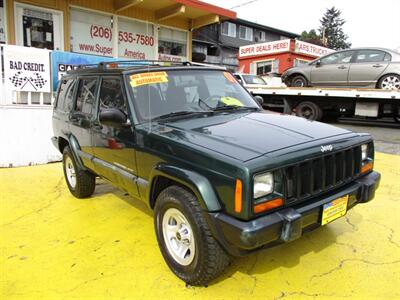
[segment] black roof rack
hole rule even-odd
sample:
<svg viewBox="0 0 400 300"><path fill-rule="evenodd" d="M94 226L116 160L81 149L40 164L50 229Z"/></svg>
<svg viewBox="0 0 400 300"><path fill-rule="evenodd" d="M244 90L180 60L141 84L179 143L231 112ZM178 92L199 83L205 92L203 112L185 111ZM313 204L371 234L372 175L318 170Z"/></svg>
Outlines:
<svg viewBox="0 0 400 300"><path fill-rule="evenodd" d="M106 61L100 62L97 64L91 64L79 65L78 67L79 69L94 68L98 68L104 70L110 68L116 68L137 67L152 66L156 66L185 65L191 65L191 63L187 61L179 62L168 61L154 60L116 60L114 61Z"/></svg>
<svg viewBox="0 0 400 300"><path fill-rule="evenodd" d="M79 65L77 69L84 69L97 68L101 70L121 68L129 68L134 67L132 68L151 66L207 66L212 67L209 65L200 63L196 63L188 61L177 62L177 61L150 60L117 60L115 61L104 61L97 64L91 64Z"/></svg>

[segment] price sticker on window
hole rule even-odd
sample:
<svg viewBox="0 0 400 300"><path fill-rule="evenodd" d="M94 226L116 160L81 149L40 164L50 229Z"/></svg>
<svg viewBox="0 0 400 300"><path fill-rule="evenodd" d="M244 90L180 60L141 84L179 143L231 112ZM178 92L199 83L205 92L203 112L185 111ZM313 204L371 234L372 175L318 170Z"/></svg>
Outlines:
<svg viewBox="0 0 400 300"><path fill-rule="evenodd" d="M132 87L136 87L150 84L163 83L167 83L168 81L168 74L165 72L150 72L146 73L134 74L130 76L130 84Z"/></svg>

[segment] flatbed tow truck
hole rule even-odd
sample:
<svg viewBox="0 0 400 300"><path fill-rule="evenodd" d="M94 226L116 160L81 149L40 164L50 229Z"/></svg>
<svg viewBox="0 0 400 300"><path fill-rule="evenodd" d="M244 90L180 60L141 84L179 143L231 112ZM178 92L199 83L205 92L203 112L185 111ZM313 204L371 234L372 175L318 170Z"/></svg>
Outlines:
<svg viewBox="0 0 400 300"><path fill-rule="evenodd" d="M263 99L263 107L267 109L278 111L288 114L295 114L311 120L334 119L341 117L347 117L360 116L369 119L375 119L387 117L393 117L396 122L400 122L400 90L393 90L342 88L328 88L306 87L301 88L279 87L259 87L257 88L248 88L248 91L255 96L261 96Z"/></svg>

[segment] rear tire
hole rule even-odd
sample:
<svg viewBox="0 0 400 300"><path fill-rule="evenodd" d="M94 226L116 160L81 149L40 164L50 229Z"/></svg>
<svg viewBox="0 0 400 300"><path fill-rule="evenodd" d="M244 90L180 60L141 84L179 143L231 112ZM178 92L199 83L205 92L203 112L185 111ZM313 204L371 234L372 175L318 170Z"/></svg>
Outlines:
<svg viewBox="0 0 400 300"><path fill-rule="evenodd" d="M297 105L296 110L296 114L297 116L305 118L309 120L316 121L321 120L323 116L323 112L321 108L316 104L314 102L304 101L306 102L301 102Z"/></svg>
<svg viewBox="0 0 400 300"><path fill-rule="evenodd" d="M78 198L85 198L90 197L93 193L95 189L95 175L86 170L82 170L78 165L75 160L72 154L70 147L66 146L63 151L63 166L64 174L68 188L73 195Z"/></svg>
<svg viewBox="0 0 400 300"><path fill-rule="evenodd" d="M380 79L377 86L379 89L390 90L400 90L400 75L392 74L387 74Z"/></svg>
<svg viewBox="0 0 400 300"><path fill-rule="evenodd" d="M291 81L290 82L290 87L306 87L308 86L308 82L306 78L305 77L301 75L296 75L298 76L293 77Z"/></svg>
<svg viewBox="0 0 400 300"><path fill-rule="evenodd" d="M166 262L175 275L190 285L199 286L207 285L211 281L221 274L228 265L230 261L230 257L222 248L212 235L197 199L192 193L181 187L177 186L170 186L161 192L156 201L154 222L158 243L162 254Z"/></svg>

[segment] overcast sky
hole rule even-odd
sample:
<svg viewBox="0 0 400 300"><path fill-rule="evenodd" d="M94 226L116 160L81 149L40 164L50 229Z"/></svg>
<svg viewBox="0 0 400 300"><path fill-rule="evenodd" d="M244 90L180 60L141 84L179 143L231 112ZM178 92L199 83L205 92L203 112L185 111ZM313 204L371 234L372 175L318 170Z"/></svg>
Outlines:
<svg viewBox="0 0 400 300"><path fill-rule="evenodd" d="M259 0L242 7L232 9L237 12L238 17L269 26L288 31L300 34L303 30L318 29L320 23L319 21L326 9L334 6L342 11L342 16L346 21L344 27L344 32L348 35L353 47L366 47L370 46L392 48L400 48L400 0L300 0ZM202 1L226 8L230 8L247 2L250 0L204 0Z"/></svg>

